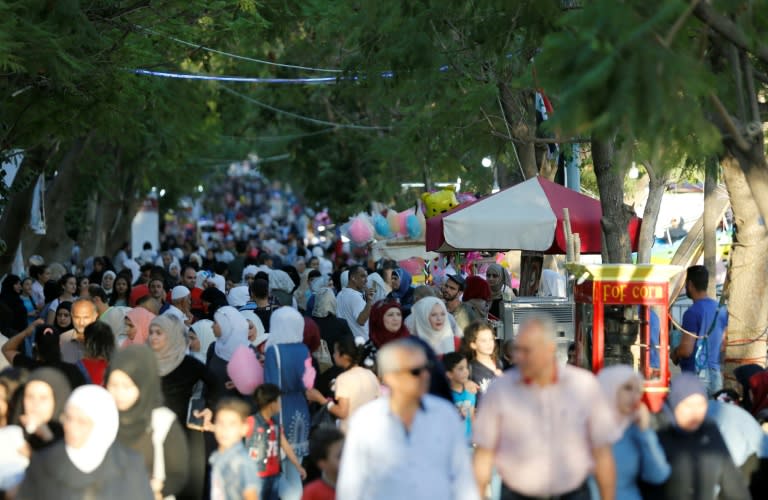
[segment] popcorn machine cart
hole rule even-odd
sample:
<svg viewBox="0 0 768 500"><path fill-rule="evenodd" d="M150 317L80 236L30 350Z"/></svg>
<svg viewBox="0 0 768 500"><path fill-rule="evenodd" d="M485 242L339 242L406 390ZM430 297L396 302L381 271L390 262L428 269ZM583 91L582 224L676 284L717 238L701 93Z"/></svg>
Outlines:
<svg viewBox="0 0 768 500"><path fill-rule="evenodd" d="M573 292L576 312L575 342L576 350L576 364L597 373L605 366L617 364L627 364L634 367L643 378L643 399L651 411L659 412L668 391L670 375L669 364L669 331L667 318L670 280L684 270L681 266L655 265L604 264L598 265L567 264L568 268L576 279Z"/></svg>

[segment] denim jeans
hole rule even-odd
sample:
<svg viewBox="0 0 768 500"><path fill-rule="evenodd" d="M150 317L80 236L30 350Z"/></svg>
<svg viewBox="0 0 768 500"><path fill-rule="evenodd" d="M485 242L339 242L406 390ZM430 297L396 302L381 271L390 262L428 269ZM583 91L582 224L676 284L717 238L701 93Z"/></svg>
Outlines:
<svg viewBox="0 0 768 500"><path fill-rule="evenodd" d="M280 475L276 475L274 476L259 478L259 500L280 500L279 487Z"/></svg>
<svg viewBox="0 0 768 500"><path fill-rule="evenodd" d="M723 381L721 372L719 368L707 368L699 371L697 375L702 381L706 388L708 397L712 397L717 392L723 388Z"/></svg>
<svg viewBox="0 0 768 500"><path fill-rule="evenodd" d="M303 492L302 481L298 471L294 465L286 458L282 460L282 473L279 482L279 491L281 500L300 500Z"/></svg>

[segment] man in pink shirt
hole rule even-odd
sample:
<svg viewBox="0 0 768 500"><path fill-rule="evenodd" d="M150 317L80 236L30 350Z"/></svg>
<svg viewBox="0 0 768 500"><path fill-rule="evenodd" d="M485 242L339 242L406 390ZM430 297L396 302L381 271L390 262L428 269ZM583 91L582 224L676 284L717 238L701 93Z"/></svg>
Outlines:
<svg viewBox="0 0 768 500"><path fill-rule="evenodd" d="M503 483L501 500L514 500L534 498L556 498L562 500L590 500L587 478L594 474L602 500L615 500L615 467L610 446L619 436L609 407L594 376L588 371L572 366L558 366L556 359L555 328L551 318L543 316L531 317L523 324L515 341L515 356L516 367L494 381L481 401L474 425L474 441L477 446L474 458L475 475L482 495L490 480L493 467L499 472Z"/></svg>

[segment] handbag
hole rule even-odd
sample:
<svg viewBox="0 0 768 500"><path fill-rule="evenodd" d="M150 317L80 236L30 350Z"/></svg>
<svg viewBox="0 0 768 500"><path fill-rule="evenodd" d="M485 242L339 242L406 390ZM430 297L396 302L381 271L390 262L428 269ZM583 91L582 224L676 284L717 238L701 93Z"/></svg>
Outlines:
<svg viewBox="0 0 768 500"><path fill-rule="evenodd" d="M313 355L318 363L319 371L322 374L330 368L334 366L333 360L327 343L325 340L321 339L320 347L317 350Z"/></svg>
<svg viewBox="0 0 768 500"><path fill-rule="evenodd" d="M316 429L323 428L336 428L336 419L329 411L327 406L323 405L319 410L312 415L310 426L310 435L315 432Z"/></svg>

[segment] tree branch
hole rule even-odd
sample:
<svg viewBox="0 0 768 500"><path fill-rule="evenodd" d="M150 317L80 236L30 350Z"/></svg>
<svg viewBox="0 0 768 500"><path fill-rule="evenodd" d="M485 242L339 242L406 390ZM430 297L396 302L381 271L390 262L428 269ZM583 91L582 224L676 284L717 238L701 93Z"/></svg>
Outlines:
<svg viewBox="0 0 768 500"><path fill-rule="evenodd" d="M670 29L667 35L661 42L664 47L668 49L671 45L674 38L682 27L684 23L688 18L696 7L700 2L700 0L691 0L691 3L686 9L678 18Z"/></svg>
<svg viewBox="0 0 768 500"><path fill-rule="evenodd" d="M699 19L728 40L740 48L753 54L763 62L768 64L768 46L761 44L754 46L747 37L734 22L718 13L709 3L703 2L699 2L694 9L694 13Z"/></svg>
<svg viewBox="0 0 768 500"><path fill-rule="evenodd" d="M729 133L740 150L746 152L750 151L750 147L730 115L729 114L724 105L715 94L710 94L710 99L720 117L723 121L723 125Z"/></svg>

